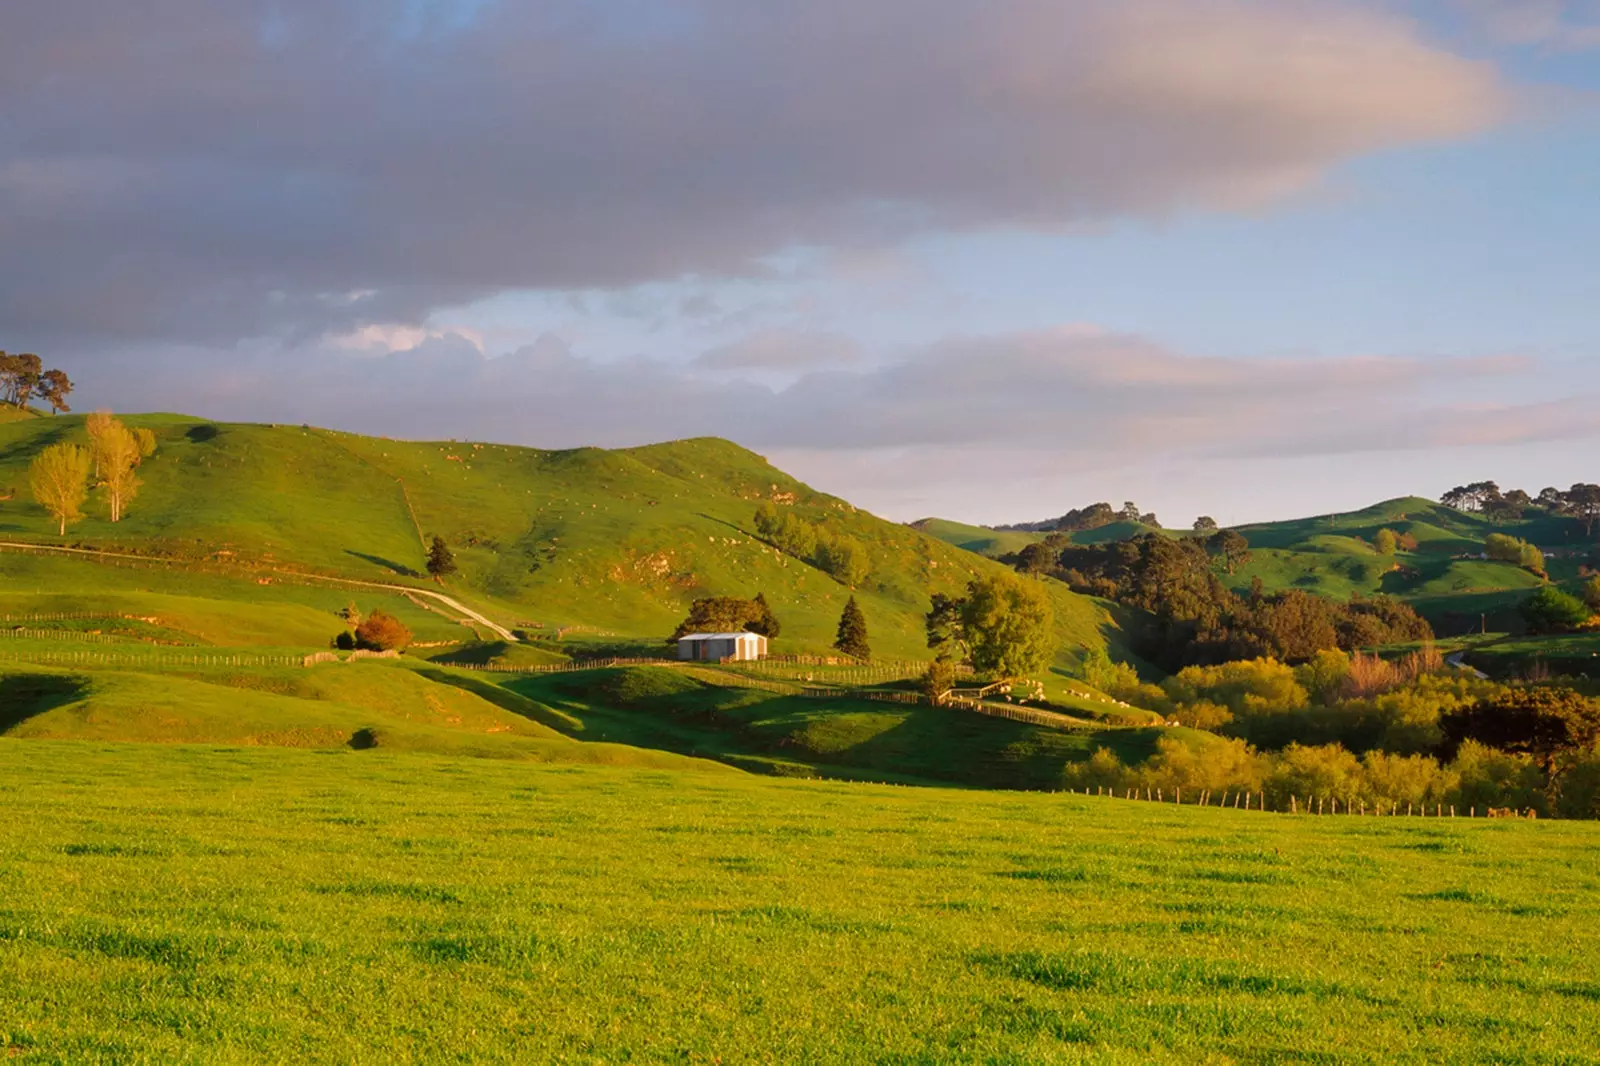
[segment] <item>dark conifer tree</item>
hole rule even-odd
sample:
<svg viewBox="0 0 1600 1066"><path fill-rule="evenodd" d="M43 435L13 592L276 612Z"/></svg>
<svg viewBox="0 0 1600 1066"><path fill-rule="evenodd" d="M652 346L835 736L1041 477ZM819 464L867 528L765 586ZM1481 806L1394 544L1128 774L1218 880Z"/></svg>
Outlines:
<svg viewBox="0 0 1600 1066"><path fill-rule="evenodd" d="M453 553L440 535L433 535L428 551L426 567L429 574L439 581L458 570Z"/></svg>
<svg viewBox="0 0 1600 1066"><path fill-rule="evenodd" d="M866 619L853 595L847 602L841 615L834 647L838 650L857 659L867 660L871 658Z"/></svg>

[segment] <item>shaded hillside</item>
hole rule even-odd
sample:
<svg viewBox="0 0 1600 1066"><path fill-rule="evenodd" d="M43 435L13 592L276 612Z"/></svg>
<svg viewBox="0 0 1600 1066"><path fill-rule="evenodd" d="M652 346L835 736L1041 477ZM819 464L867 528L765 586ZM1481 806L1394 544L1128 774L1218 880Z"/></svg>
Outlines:
<svg viewBox="0 0 1600 1066"><path fill-rule="evenodd" d="M124 521L113 526L95 500L88 519L69 530L68 542L182 559L194 565L284 569L399 584L422 584L423 535L442 534L454 548L461 570L449 588L511 625L546 635L567 626L642 641L664 639L697 596L767 594L785 625L780 651L827 648L849 589L804 561L784 555L754 536L753 512L763 500L791 509L827 532L859 542L871 563L858 590L878 655L925 656L920 619L933 592L955 593L993 564L902 525L886 522L806 486L726 440L700 439L632 449L548 451L490 444L401 442L301 427L210 423L174 414L127 418L157 434L159 448L140 471L145 484ZM84 438L83 419L73 416L0 425L0 485L25 486L28 461L51 442ZM1112 627L1109 612L1094 601L1052 588L1062 645L1102 647ZM0 538L54 544L49 521L23 490L0 506Z"/></svg>

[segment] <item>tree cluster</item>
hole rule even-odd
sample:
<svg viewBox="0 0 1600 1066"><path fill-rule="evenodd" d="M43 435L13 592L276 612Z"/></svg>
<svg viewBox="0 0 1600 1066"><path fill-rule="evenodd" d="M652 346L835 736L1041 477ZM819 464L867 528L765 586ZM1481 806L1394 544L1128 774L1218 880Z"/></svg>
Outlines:
<svg viewBox="0 0 1600 1066"><path fill-rule="evenodd" d="M88 446L65 442L51 445L37 456L30 467L30 485L34 499L57 521L59 534L64 536L67 526L84 518L82 507L92 485L103 493L111 522L120 522L142 483L136 471L158 446L153 432L141 427L132 430L107 412L96 412L87 418Z"/></svg>
<svg viewBox="0 0 1600 1066"><path fill-rule="evenodd" d="M1596 524L1600 519L1600 484L1576 483L1566 491L1551 487L1543 488L1536 498L1519 489L1503 492L1494 481L1484 481L1455 487L1441 496L1442 504L1467 512L1479 513L1492 520L1505 521L1518 520L1531 510L1574 519L1584 525L1585 536L1592 536Z"/></svg>
<svg viewBox="0 0 1600 1066"><path fill-rule="evenodd" d="M1303 663L1325 649L1354 649L1380 644L1431 639L1432 628L1410 607L1383 596L1340 603L1299 590L1266 595L1258 583L1249 595L1236 594L1224 585L1216 570L1235 567L1248 557L1248 546L1239 534L1225 530L1218 536L1239 539L1223 542L1176 539L1150 534L1128 541L1093 547L1069 547L1062 552L1053 573L1079 592L1099 596L1148 612L1153 618L1140 648L1147 657L1173 671L1189 665L1268 657Z"/></svg>
<svg viewBox="0 0 1600 1066"><path fill-rule="evenodd" d="M1059 518L1038 522L998 526L994 528L1005 531L1054 532L1069 533L1091 531L1122 521L1139 523L1151 526L1159 526L1159 519L1155 513L1142 513L1135 502L1127 501L1119 511L1106 502L1098 502L1083 508L1070 510Z"/></svg>
<svg viewBox="0 0 1600 1066"><path fill-rule="evenodd" d="M73 390L73 384L65 373L58 369L44 369L40 357L34 354L10 354L0 351L0 401L19 408L27 408L35 397L49 404L53 413L71 412L66 398Z"/></svg>
<svg viewBox="0 0 1600 1066"><path fill-rule="evenodd" d="M775 640L781 632L781 625L762 592L752 600L730 597L715 597L699 599L693 602L689 613L666 642L671 644L690 634L754 632Z"/></svg>
<svg viewBox="0 0 1600 1066"><path fill-rule="evenodd" d="M1541 576L1545 575L1545 559L1542 551L1530 543L1522 539L1497 533L1488 535L1485 542L1485 555L1492 561L1506 562L1521 567Z"/></svg>
<svg viewBox="0 0 1600 1066"><path fill-rule="evenodd" d="M788 509L781 511L768 501L758 507L754 519L757 534L775 548L826 573L845 586L853 588L860 586L871 573L871 564L867 551L859 541L808 521Z"/></svg>

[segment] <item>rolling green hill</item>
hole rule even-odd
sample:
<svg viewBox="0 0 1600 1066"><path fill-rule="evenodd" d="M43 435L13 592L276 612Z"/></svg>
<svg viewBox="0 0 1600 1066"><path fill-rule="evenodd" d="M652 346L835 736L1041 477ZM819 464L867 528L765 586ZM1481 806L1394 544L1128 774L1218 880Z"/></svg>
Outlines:
<svg viewBox="0 0 1600 1066"><path fill-rule="evenodd" d="M998 530L930 517L913 523L911 527L949 544L993 559L1018 552L1027 545L1044 541L1047 533L1016 530ZM1118 521L1095 529L1076 531L1065 535L1070 543L1082 545L1095 545L1130 539L1151 532L1169 534L1166 530L1136 522Z"/></svg>
<svg viewBox="0 0 1600 1066"><path fill-rule="evenodd" d="M1550 579L1572 586L1595 545L1575 520L1536 511L1519 521L1496 521L1418 497L1403 497L1351 512L1236 527L1251 543L1252 559L1223 580L1241 592L1259 581L1268 593L1297 588L1345 601L1353 596L1391 595L1410 603L1447 635L1487 629L1514 630L1520 625L1516 609L1543 580L1518 566L1478 558L1490 533L1502 533L1527 540L1544 550ZM984 556L999 557L1043 538L1041 533L1005 533L930 518L915 525L931 535ZM1137 524L1118 523L1072 537L1074 544L1094 544L1129 539L1151 531ZM1414 537L1417 549L1386 557L1374 550L1373 539L1382 528Z"/></svg>
<svg viewBox="0 0 1600 1066"><path fill-rule="evenodd" d="M295 426L217 424L173 414L128 417L127 422L154 431L160 446L140 471L145 484L124 522L112 525L93 501L88 519L69 530L69 543L179 561L167 575L136 583L168 595L185 595L193 581L212 581L205 595L226 597L221 578L294 573L422 586L423 536L440 533L454 546L461 571L448 590L503 624L541 636L563 631L657 649L697 596L766 594L785 625L780 651L821 651L831 644L841 605L854 592L866 611L875 652L886 656L925 657L921 621L931 592L956 592L992 564L904 526L884 521L804 485L726 440L700 439L632 449L547 451L490 444L400 442ZM753 511L764 500L792 509L820 527L860 542L871 560L871 574L855 591L753 535ZM24 486L29 461L52 441L84 439L81 417L24 420L0 426L0 485ZM1053 588L1062 648L1102 647L1117 634L1105 605ZM20 491L0 506L0 540L56 544L47 516ZM99 575L74 581L58 570L48 589L62 594L103 588ZM27 585L25 565L6 559L4 566L24 568L0 595L0 613L13 587Z"/></svg>

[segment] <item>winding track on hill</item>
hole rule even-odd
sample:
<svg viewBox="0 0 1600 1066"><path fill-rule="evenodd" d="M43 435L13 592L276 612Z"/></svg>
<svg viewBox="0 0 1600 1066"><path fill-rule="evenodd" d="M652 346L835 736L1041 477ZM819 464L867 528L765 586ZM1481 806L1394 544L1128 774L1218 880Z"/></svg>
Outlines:
<svg viewBox="0 0 1600 1066"><path fill-rule="evenodd" d="M392 591L428 598L459 612L465 617L482 625L510 643L519 643L518 638L509 630L455 599L440 592L417 587L326 576L295 571L273 570L272 572L305 579L366 588ZM182 561L93 549L74 548L18 542L0 541L0 550L22 550L94 557L124 559L148 563L161 563L182 568Z"/></svg>

